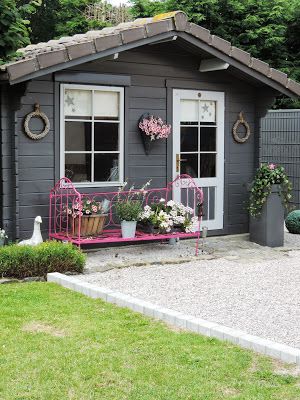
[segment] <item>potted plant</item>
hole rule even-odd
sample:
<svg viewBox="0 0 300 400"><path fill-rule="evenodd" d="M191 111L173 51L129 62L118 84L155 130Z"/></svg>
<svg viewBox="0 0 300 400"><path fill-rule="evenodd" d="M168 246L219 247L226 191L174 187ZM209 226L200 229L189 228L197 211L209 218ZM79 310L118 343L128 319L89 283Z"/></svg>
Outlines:
<svg viewBox="0 0 300 400"><path fill-rule="evenodd" d="M250 240L257 243L265 246L276 247L283 245L284 237L284 209L289 209L289 205L291 200L291 194L292 186L282 166L271 163L272 164L262 164L256 173L250 188L250 202L249 206L250 220Z"/></svg>
<svg viewBox="0 0 300 400"><path fill-rule="evenodd" d="M137 222L143 209L143 203L146 192L145 188L150 184L150 180L139 190L135 190L133 185L128 191L124 191L127 184L126 182L123 187L119 188L116 206L115 204L116 213L119 218L121 222L121 232L123 238L134 238L136 233L136 228Z"/></svg>
<svg viewBox="0 0 300 400"><path fill-rule="evenodd" d="M0 247L3 247L5 243L5 240L9 237L6 235L6 231L5 230L0 228Z"/></svg>
<svg viewBox="0 0 300 400"><path fill-rule="evenodd" d="M140 220L145 229L152 233L184 232L188 233L195 231L195 226L198 222L198 218L194 216L194 211L192 208L185 206L181 203L171 200L166 203L165 199L160 199L159 203L155 203L145 206L140 216Z"/></svg>
<svg viewBox="0 0 300 400"><path fill-rule="evenodd" d="M81 201L76 201L71 208L68 208L68 213L70 218L72 230L72 234L76 236L81 235L79 236L85 237L101 235L102 234L109 207L110 202L106 199L102 202L95 201L94 199L85 198Z"/></svg>
<svg viewBox="0 0 300 400"><path fill-rule="evenodd" d="M141 132L142 136L143 144L144 144L145 152L147 155L150 153L151 145L155 141L163 139L167 139L171 132L171 125L166 124L162 119L162 118L151 115L148 113L141 115L138 126Z"/></svg>

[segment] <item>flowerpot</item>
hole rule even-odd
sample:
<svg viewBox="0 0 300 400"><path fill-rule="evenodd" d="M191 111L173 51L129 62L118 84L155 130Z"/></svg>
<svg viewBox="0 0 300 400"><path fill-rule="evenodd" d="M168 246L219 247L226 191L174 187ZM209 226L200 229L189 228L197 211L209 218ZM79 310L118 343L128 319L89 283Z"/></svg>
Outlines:
<svg viewBox="0 0 300 400"><path fill-rule="evenodd" d="M125 238L133 238L135 237L137 221L121 221L121 227L122 237Z"/></svg>
<svg viewBox="0 0 300 400"><path fill-rule="evenodd" d="M146 135L145 132L144 132L139 128L141 134L142 140L144 146L145 154L148 155L149 155L154 142L155 141L151 140L150 136ZM139 122L140 123L145 118L151 117L149 113L145 113L140 117Z"/></svg>
<svg viewBox="0 0 300 400"><path fill-rule="evenodd" d="M250 233L250 241L257 243L264 246L274 247L278 247L283 246L284 242L284 207L282 203L282 199L280 195L280 185L273 185L270 193L262 209L261 214L256 217L250 216L250 225L249 229Z"/></svg>
<svg viewBox="0 0 300 400"><path fill-rule="evenodd" d="M79 219L78 217L74 219L74 218L70 217L71 219L72 232L74 236L79 236L79 230L80 232L80 236L82 237L97 236L102 234L107 214L103 214L99 215L85 215L81 216L81 225L79 229Z"/></svg>
<svg viewBox="0 0 300 400"><path fill-rule="evenodd" d="M139 222L137 227L138 229L139 230L145 233L147 233L155 235L162 233L159 228L154 226L153 224L149 222L143 223Z"/></svg>

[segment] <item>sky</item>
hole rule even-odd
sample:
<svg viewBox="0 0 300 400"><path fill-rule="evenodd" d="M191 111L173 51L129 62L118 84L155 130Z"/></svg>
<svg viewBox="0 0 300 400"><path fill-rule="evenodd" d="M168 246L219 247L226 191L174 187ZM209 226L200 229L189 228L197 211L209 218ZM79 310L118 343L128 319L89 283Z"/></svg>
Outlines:
<svg viewBox="0 0 300 400"><path fill-rule="evenodd" d="M106 0L113 5L116 5L114 6L118 5L128 3L128 1L124 0Z"/></svg>

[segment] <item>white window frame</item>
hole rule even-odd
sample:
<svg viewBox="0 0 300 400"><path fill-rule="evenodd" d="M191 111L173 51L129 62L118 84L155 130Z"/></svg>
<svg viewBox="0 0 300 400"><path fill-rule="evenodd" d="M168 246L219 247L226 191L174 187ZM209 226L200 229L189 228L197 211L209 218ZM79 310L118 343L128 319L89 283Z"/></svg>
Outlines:
<svg viewBox="0 0 300 400"><path fill-rule="evenodd" d="M124 181L124 88L121 87L90 85L66 84L61 84L60 87L60 176L61 178L65 176L65 122L64 108L65 89L76 89L96 91L118 92L120 104L119 111L119 119L110 122L119 124L119 151L94 151L94 142L92 139L92 148L90 153L92 156L91 167L92 178L94 169L93 154L107 154L111 153L114 154L119 153L119 181L82 182L75 182L73 183L75 187L114 187L123 185ZM92 102L92 119L88 121L92 123L92 138L94 134L94 125L93 100ZM87 151L70 151L69 153L87 154ZM99 122L108 122L103 120L95 120ZM77 119L75 121L83 121Z"/></svg>

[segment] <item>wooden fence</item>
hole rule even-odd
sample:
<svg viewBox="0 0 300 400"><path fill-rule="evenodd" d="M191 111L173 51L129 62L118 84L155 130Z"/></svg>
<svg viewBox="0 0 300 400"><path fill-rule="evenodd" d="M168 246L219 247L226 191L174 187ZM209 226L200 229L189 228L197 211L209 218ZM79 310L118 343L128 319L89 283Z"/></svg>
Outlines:
<svg viewBox="0 0 300 400"><path fill-rule="evenodd" d="M260 161L264 163L268 163L272 162L283 165L286 170L288 175L292 181L293 185L293 203L296 208L300 209L300 110L271 110L267 113L266 117L261 120L260 139Z"/></svg>

